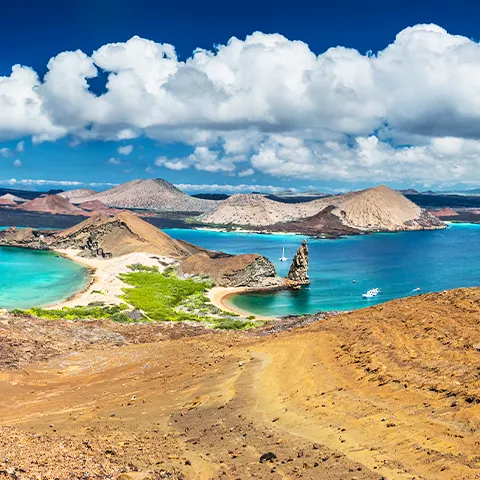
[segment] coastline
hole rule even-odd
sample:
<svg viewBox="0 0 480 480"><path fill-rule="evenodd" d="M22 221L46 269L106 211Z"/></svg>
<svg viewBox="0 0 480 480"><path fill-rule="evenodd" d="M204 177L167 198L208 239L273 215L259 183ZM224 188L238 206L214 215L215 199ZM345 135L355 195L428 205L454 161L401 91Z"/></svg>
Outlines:
<svg viewBox="0 0 480 480"><path fill-rule="evenodd" d="M245 317L252 316L259 320L268 320L266 321L278 320L280 317L265 316L256 314L230 305L225 302L233 295L244 293L267 292L279 291L279 287L264 288L256 287L214 287L207 292L208 298L213 305L222 310L240 315Z"/></svg>
<svg viewBox="0 0 480 480"><path fill-rule="evenodd" d="M120 279L119 275L130 272L128 266L136 263L140 263L147 266L157 266L161 268L166 263L175 263L175 260L165 257L139 252L109 259L87 258L79 256L80 251L72 249L51 250L62 257L81 264L88 269L89 280L84 288L64 300L44 306L46 310L59 309L65 307L86 306L93 302L102 302L108 304L120 304L125 303L121 297L124 289L131 288ZM259 315L228 305L225 301L234 294L249 292L276 291L279 287L264 288L256 287L213 287L206 294L212 304L221 310L239 315L243 317L255 316L255 319L269 321L279 319L276 317Z"/></svg>
<svg viewBox="0 0 480 480"><path fill-rule="evenodd" d="M238 228L230 229L219 227L210 227L204 226L206 227L192 227L191 230L204 231L218 232L225 233L249 233L261 235L278 235L301 236L305 236L306 234L299 232L276 231L262 230L258 230Z"/></svg>
<svg viewBox="0 0 480 480"><path fill-rule="evenodd" d="M89 282L85 288L66 299L43 307L46 309L60 309L64 307L86 306L91 303L96 302L100 302L117 305L125 303L121 297L124 289L130 287L119 278L120 274L130 272L128 266L134 264L139 263L146 266L156 266L160 268L164 265L174 263L174 260L169 258L142 252L138 252L108 259L86 258L79 255L80 251L73 249L54 249L53 252L70 260L81 264L88 268Z"/></svg>

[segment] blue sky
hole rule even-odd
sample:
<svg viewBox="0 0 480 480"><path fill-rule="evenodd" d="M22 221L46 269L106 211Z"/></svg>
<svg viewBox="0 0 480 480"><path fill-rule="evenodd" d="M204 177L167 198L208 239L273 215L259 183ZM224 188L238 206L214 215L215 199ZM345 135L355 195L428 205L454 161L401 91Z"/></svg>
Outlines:
<svg viewBox="0 0 480 480"><path fill-rule="evenodd" d="M162 177L191 191L240 190L287 188L333 190L367 187L380 182L399 187L436 188L467 188L480 185L480 116L480 91L472 80L480 69L478 14L480 6L475 2L286 1L207 2L85 1L10 2L2 6L0 73L0 143L0 184L38 189L92 185L100 189L135 178ZM13 64L25 66L12 73Z"/></svg>

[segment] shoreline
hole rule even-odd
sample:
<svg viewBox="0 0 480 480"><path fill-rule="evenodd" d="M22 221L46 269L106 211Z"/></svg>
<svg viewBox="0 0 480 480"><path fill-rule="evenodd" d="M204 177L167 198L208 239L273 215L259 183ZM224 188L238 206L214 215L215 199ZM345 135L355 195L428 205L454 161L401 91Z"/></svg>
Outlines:
<svg viewBox="0 0 480 480"><path fill-rule="evenodd" d="M310 235L299 232L292 232L261 230L257 230L237 228L229 230L227 228L217 227L192 227L191 230L204 231L218 232L223 233L249 233L261 235L277 235L300 236L308 236Z"/></svg>
<svg viewBox="0 0 480 480"><path fill-rule="evenodd" d="M80 251L72 249L58 249L51 252L78 263L87 268L88 281L86 286L66 299L40 307L48 310L61 309L65 307L85 306L93 302L103 302L107 304L121 304L126 302L121 298L124 288L130 288L118 276L129 271L128 266L135 263L141 263L147 266L160 266L159 257L155 255L142 252L133 253L109 259L87 258L79 256ZM206 295L214 306L226 312L237 314L245 318L252 316L257 320L272 321L281 318L261 315L234 307L226 303L228 298L239 293L270 292L278 290L283 287L275 287L214 287L207 291ZM174 264L175 260L165 257L161 257L162 262Z"/></svg>
<svg viewBox="0 0 480 480"><path fill-rule="evenodd" d="M282 317L277 317L260 315L238 308L226 303L226 302L231 296L244 293L253 293L272 292L281 290L284 287L214 287L207 292L207 296L213 305L222 310L240 315L245 317L252 316L259 320L265 320L267 321L278 320Z"/></svg>
<svg viewBox="0 0 480 480"><path fill-rule="evenodd" d="M125 288L130 287L121 280L120 275L130 271L128 266L134 264L139 263L146 266L155 266L160 267L174 263L173 259L143 252L137 252L112 258L105 259L93 258L86 258L79 255L80 251L73 249L55 249L51 251L61 256L84 266L88 269L89 281L86 287L72 295L69 298L41 307L48 310L59 309L65 307L86 306L91 303L98 302L109 304L119 305L125 302L121 297Z"/></svg>

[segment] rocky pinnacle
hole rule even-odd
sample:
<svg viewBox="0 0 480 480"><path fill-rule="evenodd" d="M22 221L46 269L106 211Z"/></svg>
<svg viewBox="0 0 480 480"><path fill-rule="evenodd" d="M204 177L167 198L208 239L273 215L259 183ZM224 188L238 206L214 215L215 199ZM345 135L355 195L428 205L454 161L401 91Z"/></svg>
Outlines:
<svg viewBox="0 0 480 480"><path fill-rule="evenodd" d="M295 286L309 284L310 280L308 276L308 249L307 245L306 240L304 240L298 250L293 260L288 274L284 282L289 286Z"/></svg>

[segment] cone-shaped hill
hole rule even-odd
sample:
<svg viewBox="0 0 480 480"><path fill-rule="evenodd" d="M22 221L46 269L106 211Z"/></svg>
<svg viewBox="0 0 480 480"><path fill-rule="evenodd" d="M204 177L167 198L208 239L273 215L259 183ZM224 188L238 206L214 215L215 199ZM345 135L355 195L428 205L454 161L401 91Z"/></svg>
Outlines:
<svg viewBox="0 0 480 480"><path fill-rule="evenodd" d="M46 195L48 196L39 197L21 204L17 208L24 211L40 212L52 214L75 215L83 215L87 217L88 213L72 204L69 200L58 195Z"/></svg>
<svg viewBox="0 0 480 480"><path fill-rule="evenodd" d="M309 234L322 233L350 234L354 232L414 230L431 229L444 227L443 223L398 192L382 185L371 189L294 204L282 203L267 199L261 195L235 195L219 203L214 210L199 217L204 223L219 225L235 225L249 227L275 227L271 230L282 230L297 231Z"/></svg>
<svg viewBox="0 0 480 480"><path fill-rule="evenodd" d="M191 196L183 192L170 183L162 179L149 179L143 180L137 179L117 186L103 192L98 192L93 194L79 195L75 194L73 202L78 204L90 201L97 200L110 207L162 211L191 212L204 212L214 208L217 202L210 200L199 199ZM68 191L63 194L68 196Z"/></svg>

